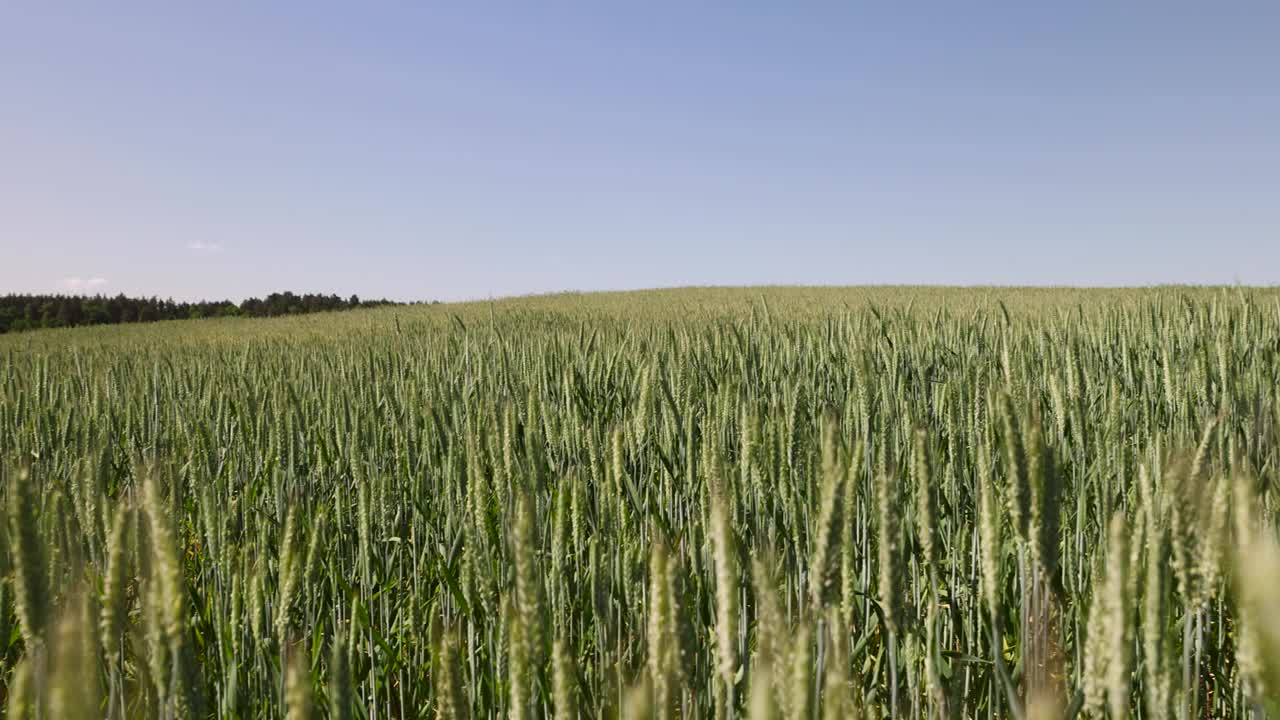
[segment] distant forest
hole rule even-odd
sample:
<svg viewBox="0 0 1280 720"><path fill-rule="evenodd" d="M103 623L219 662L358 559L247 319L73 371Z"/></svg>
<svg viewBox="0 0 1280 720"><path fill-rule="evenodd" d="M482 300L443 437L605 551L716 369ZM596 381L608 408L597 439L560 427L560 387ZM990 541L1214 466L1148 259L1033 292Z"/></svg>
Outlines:
<svg viewBox="0 0 1280 720"><path fill-rule="evenodd" d="M35 329L217 317L269 317L369 307L394 304L387 300L362 300L356 294L344 299L337 295L309 294L298 295L291 292L271 293L265 298L249 298L237 304L229 300L190 302L177 302L171 299L147 298L133 298L124 296L24 295L12 294L0 296L0 333Z"/></svg>

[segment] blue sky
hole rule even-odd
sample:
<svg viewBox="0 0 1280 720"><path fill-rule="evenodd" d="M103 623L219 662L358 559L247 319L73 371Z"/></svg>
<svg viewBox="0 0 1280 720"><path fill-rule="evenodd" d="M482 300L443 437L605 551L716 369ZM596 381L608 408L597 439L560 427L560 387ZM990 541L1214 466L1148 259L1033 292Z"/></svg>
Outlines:
<svg viewBox="0 0 1280 720"><path fill-rule="evenodd" d="M1023 284L1280 283L1280 3L1095 2L1049 3L769 3L85 2L20 0L0 5L0 291L74 291L235 298L282 289L413 299L462 299L537 292L702 284Z"/></svg>

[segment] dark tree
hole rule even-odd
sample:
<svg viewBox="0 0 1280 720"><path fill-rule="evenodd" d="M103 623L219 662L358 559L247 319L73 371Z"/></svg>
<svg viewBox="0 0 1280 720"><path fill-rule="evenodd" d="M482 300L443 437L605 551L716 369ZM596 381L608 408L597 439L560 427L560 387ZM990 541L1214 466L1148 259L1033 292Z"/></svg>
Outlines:
<svg viewBox="0 0 1280 720"><path fill-rule="evenodd" d="M265 299L247 298L238 304L229 300L190 302L179 302L172 299L146 298L129 298L122 294L114 296L22 295L12 294L0 296L0 333L13 332L31 329L171 320L242 316L247 317L267 317L368 307L391 304L388 300L361 301L356 294L345 300L335 294L298 294L287 291L269 294Z"/></svg>

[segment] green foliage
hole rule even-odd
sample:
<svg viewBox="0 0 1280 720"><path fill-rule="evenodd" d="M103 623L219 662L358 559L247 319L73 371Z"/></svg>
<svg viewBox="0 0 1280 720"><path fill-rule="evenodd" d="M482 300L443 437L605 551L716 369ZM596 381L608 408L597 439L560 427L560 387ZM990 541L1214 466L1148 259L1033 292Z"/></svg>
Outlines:
<svg viewBox="0 0 1280 720"><path fill-rule="evenodd" d="M65 295L0 295L0 334L28 330L157 321L228 317L270 317L381 306L391 304L388 300L361 301L356 294L345 300L339 296L307 293L300 295L287 291L282 293L272 293L264 298L249 297L238 304L229 300L185 302L156 298L130 298L121 294L113 297Z"/></svg>
<svg viewBox="0 0 1280 720"><path fill-rule="evenodd" d="M0 703L12 716L201 717L1060 717L1064 710L1158 718L1235 717L1277 709L1277 520L1280 516L1280 291L1164 288L1138 291L763 288L546 296L487 303L381 308L350 314L24 333L0 338L0 539ZM85 688L100 710L73 709L72 688Z"/></svg>

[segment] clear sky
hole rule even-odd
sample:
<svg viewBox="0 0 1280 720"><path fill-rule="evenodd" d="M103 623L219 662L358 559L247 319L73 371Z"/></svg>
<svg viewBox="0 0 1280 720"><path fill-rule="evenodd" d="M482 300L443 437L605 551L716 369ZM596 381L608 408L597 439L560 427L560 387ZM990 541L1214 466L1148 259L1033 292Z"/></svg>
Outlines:
<svg viewBox="0 0 1280 720"><path fill-rule="evenodd" d="M232 299L286 289L411 299L461 299L536 292L702 284L1023 284L1280 283L1280 2L947 2L943 3L637 2L82 2L11 0L0 4L0 292L77 291Z"/></svg>

